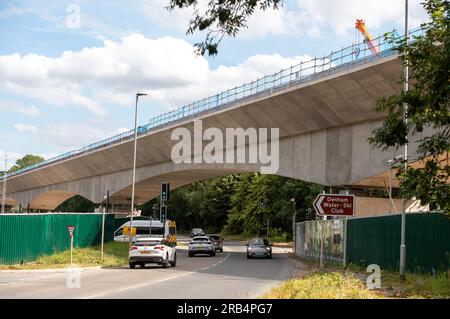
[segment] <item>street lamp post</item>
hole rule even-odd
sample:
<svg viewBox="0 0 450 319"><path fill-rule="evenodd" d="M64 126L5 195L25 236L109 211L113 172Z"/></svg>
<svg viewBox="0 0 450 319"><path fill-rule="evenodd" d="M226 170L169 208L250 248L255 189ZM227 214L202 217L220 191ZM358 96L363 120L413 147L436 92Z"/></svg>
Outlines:
<svg viewBox="0 0 450 319"><path fill-rule="evenodd" d="M132 184L131 209L130 224L130 229L129 242L130 248L132 245L133 228L132 226L133 222L134 204L135 186L136 166L137 144L137 131L138 109L138 102L139 96L145 96L148 94L142 93L137 93L136 95L135 110L135 117L134 138L134 152L133 163Z"/></svg>
<svg viewBox="0 0 450 319"><path fill-rule="evenodd" d="M406 221L406 200L405 196L402 196L402 204L401 227L401 232L400 255L400 266L399 268L400 278L404 278L405 273L406 259L406 245L405 241ZM406 60L404 64L404 93L408 92L409 88L409 74L408 57L406 53ZM408 0L405 0L405 46L408 47L408 39L409 35L408 26ZM404 146L404 166L405 171L407 170L408 156L408 136L406 136L406 142ZM404 105L404 116L405 126L408 122L408 106L406 102Z"/></svg>

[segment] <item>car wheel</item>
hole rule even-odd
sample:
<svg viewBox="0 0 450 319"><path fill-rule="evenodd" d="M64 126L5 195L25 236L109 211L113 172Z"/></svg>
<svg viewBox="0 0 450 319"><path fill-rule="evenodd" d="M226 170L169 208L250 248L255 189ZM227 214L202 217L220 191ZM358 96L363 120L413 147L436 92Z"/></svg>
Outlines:
<svg viewBox="0 0 450 319"><path fill-rule="evenodd" d="M215 256L216 254L215 250L209 255L211 256Z"/></svg>
<svg viewBox="0 0 450 319"><path fill-rule="evenodd" d="M272 254L270 253L267 257L268 259L272 259Z"/></svg>
<svg viewBox="0 0 450 319"><path fill-rule="evenodd" d="M222 249L221 247L220 252L223 252L223 248Z"/></svg>
<svg viewBox="0 0 450 319"><path fill-rule="evenodd" d="M247 259L251 259L251 257L248 253L247 255Z"/></svg>
<svg viewBox="0 0 450 319"><path fill-rule="evenodd" d="M189 257L193 257L195 255L191 252L189 252L188 255Z"/></svg>
<svg viewBox="0 0 450 319"><path fill-rule="evenodd" d="M174 257L173 263L172 261L171 263L171 267L176 267L177 256L175 252Z"/></svg>
<svg viewBox="0 0 450 319"><path fill-rule="evenodd" d="M164 260L162 264L162 268L168 268L169 264L169 259L168 255L166 255L166 259Z"/></svg>
<svg viewBox="0 0 450 319"><path fill-rule="evenodd" d="M129 266L131 269L135 269L135 264L130 262L129 265Z"/></svg>

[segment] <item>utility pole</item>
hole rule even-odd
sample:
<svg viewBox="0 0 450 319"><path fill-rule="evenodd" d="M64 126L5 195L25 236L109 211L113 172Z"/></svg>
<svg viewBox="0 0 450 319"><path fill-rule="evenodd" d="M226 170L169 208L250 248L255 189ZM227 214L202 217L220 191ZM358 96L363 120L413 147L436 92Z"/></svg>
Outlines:
<svg viewBox="0 0 450 319"><path fill-rule="evenodd" d="M400 267L399 271L401 279L404 279L405 274L406 262L406 244L405 240L406 236L406 200L405 196L402 196L402 204L401 227L401 232L400 255ZM407 93L409 89L409 65L408 56L406 53L406 60L404 64L404 93ZM409 34L408 25L408 0L405 0L405 26L404 30L405 42L405 47L408 47ZM404 146L404 168L406 173L408 162L408 136L406 136L406 142ZM408 122L408 106L406 102L404 105L404 120L406 126Z"/></svg>
<svg viewBox="0 0 450 319"><path fill-rule="evenodd" d="M292 238L292 244L293 252L295 255L296 249L296 205L295 198L291 198L291 201L293 205L293 209L292 226L293 233Z"/></svg>
<svg viewBox="0 0 450 319"><path fill-rule="evenodd" d="M6 188L7 170L7 155L5 152L5 164L3 178L3 183L2 196L2 200L1 213L3 214L5 213L6 195Z"/></svg>

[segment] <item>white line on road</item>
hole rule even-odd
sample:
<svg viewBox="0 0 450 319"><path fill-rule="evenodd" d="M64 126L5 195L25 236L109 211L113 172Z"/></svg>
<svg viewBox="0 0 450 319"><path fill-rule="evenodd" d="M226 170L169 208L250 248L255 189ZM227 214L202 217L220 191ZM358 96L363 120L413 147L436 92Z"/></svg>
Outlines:
<svg viewBox="0 0 450 319"><path fill-rule="evenodd" d="M23 283L38 281L48 279L52 279L64 277L68 276L70 273L66 270L65 272L57 274L51 275L42 276L27 278L23 278L13 279L13 281L0 282L0 287L8 285L11 285ZM81 270L81 272L87 272L96 271L100 270L100 268L97 269Z"/></svg>
<svg viewBox="0 0 450 319"><path fill-rule="evenodd" d="M199 269L202 271L210 269L217 266L221 263L228 259L230 255L231 254L227 254L226 256L216 263L210 266L202 268L203 269Z"/></svg>
<svg viewBox="0 0 450 319"><path fill-rule="evenodd" d="M111 294L117 293L129 290L140 288L145 286L154 284L175 279L186 276L191 275L197 272L198 271L194 271L192 272L182 273L182 274L169 277L161 279L155 281L155 280L141 284L127 287L105 293L96 294L81 298L82 299L89 299L101 297ZM208 267L202 268L201 271L207 270L212 268L227 260L230 256L230 254L227 254L227 255L215 264Z"/></svg>
<svg viewBox="0 0 450 319"><path fill-rule="evenodd" d="M157 283L166 281L190 275L196 272L187 272L189 273L185 273L178 275L165 278L159 280L146 282L142 284L126 287L122 288L106 293L102 293L89 296L81 298L82 299L91 299L100 297L105 296L109 294L112 294L126 291L144 287L150 285Z"/></svg>

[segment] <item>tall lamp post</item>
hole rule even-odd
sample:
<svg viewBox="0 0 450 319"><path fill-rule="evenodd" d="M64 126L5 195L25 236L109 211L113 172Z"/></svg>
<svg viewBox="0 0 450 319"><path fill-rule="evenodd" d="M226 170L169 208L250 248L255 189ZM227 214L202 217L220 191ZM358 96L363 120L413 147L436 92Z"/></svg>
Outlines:
<svg viewBox="0 0 450 319"><path fill-rule="evenodd" d="M131 209L130 226L129 243L130 247L132 246L133 228L132 226L133 222L134 205L135 185L136 166L137 144L137 131L138 109L138 102L139 96L145 96L148 94L142 93L137 93L136 95L135 112L135 117L134 138L134 152L133 163L132 184Z"/></svg>
<svg viewBox="0 0 450 319"><path fill-rule="evenodd" d="M401 232L400 255L400 263L399 268L400 278L404 278L405 273L406 259L406 244L405 240L406 224L406 200L405 196L402 196L402 204L401 227ZM408 64L409 62L406 54L406 59L403 70L404 74L404 93L407 93L409 89L409 71ZM405 25L404 29L405 35L405 46L408 46L408 40L409 35L408 26L408 0L405 0ZM408 156L408 136L406 136L406 142L404 146L404 159L405 171L407 170ZM406 125L408 122L408 106L405 102L404 107L404 119Z"/></svg>

